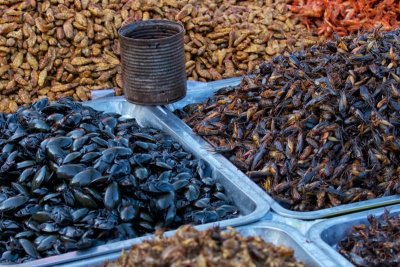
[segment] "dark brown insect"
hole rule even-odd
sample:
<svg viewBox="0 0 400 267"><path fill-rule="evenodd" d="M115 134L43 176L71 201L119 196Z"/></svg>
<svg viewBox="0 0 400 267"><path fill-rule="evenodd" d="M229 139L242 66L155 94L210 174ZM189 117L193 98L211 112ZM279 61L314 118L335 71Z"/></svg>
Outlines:
<svg viewBox="0 0 400 267"><path fill-rule="evenodd" d="M136 245L127 253L124 252L120 259L116 262L105 264L109 267L151 266L155 267L170 266L184 267L182 266L213 267L228 266L232 267L237 266L271 266L294 267L300 267L304 265L295 259L293 250L287 247L281 246L277 246L267 243L258 237L244 237L239 234L233 229L226 231L222 231L218 228L214 228L199 232L191 226L184 226L179 228L176 234L166 239L161 231L157 232L155 240L147 240L140 244Z"/></svg>
<svg viewBox="0 0 400 267"><path fill-rule="evenodd" d="M398 215L391 216L387 210L382 216L378 218L371 215L368 218L369 225L362 224L354 226L350 233L338 244L338 251L356 266L377 266L394 267L400 265L400 216Z"/></svg>
<svg viewBox="0 0 400 267"><path fill-rule="evenodd" d="M261 65L255 78L246 78L236 89L222 90L202 104L188 106L176 112L197 133L202 136L239 168L287 208L300 211L315 210L390 195L400 194L400 84L397 78L400 74L400 30L385 32L377 31L339 39L295 53L279 55L272 60ZM236 144L229 149L225 149L228 144ZM317 182L318 186L308 186Z"/></svg>

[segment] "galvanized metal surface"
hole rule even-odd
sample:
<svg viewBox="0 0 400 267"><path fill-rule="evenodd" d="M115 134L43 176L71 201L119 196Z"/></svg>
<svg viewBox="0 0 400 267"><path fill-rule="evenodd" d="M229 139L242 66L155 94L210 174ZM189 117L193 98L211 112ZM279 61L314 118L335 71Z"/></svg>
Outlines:
<svg viewBox="0 0 400 267"><path fill-rule="evenodd" d="M240 210L242 216L232 219L196 226L196 228L202 230L218 224L222 229L228 226L238 226L251 223L260 220L269 212L270 208L268 202L255 192L257 188L254 184L249 184L242 180L234 176L205 150L200 148L198 144L189 136L182 132L175 132L176 127L171 126L167 120L163 119L158 116L157 108L134 105L128 102L123 97L113 97L100 99L87 102L84 104L92 107L97 110L120 113L128 117L136 118L138 122L141 126L147 126L159 129L170 135L178 141L186 150L191 152L197 158L201 158L207 162L212 171L212 176L217 178L219 182L223 185L228 194L233 200ZM60 255L33 261L23 264L5 266L26 266L30 267L41 266L53 266L73 261L86 259L108 253L121 251L124 248L129 247L133 244L142 241L143 237L104 245L81 251L67 253Z"/></svg>
<svg viewBox="0 0 400 267"><path fill-rule="evenodd" d="M157 105L170 103L178 100L184 97L186 93L186 80L184 46L184 40L185 28L180 24L175 22L164 20L148 20L137 22L123 26L118 32L120 42L123 84L125 95L130 102L147 105Z"/></svg>
<svg viewBox="0 0 400 267"><path fill-rule="evenodd" d="M336 263L329 258L325 256L323 252L303 236L295 229L286 225L273 222L260 222L257 223L237 228L237 231L244 236L257 236L268 242L278 245L282 245L290 247L294 250L296 258L306 264L306 266L312 267L323 266L329 267L337 266ZM121 252L116 252L114 253L106 254L83 261L78 261L70 264L67 266L76 267L82 267L91 266L96 267L103 266L105 262L116 261L121 254ZM165 236L169 236L173 234L172 231ZM127 250L132 246L128 246L123 249ZM65 267L68 265L63 265L61 266Z"/></svg>
<svg viewBox="0 0 400 267"><path fill-rule="evenodd" d="M328 256L336 261L339 266L353 266L351 262L344 257L336 250L338 242L347 236L354 226L360 224L364 224L369 225L367 218L370 214L378 217L382 215L386 208L391 214L396 215L400 214L400 205L395 205L384 208L375 209L343 216L327 220L314 225L309 231L307 235L310 240L311 240L328 255Z"/></svg>
<svg viewBox="0 0 400 267"><path fill-rule="evenodd" d="M198 85L197 88L189 89L186 97L178 102L165 106L163 115L164 119L169 121L175 127L175 131L183 132L197 141L203 149L212 151L212 146L202 138L193 133L190 127L171 112L177 109L180 109L189 104L196 103L201 103L214 94L218 90L224 87L233 86L237 86L240 82L241 78L235 78L219 81L206 83L203 85ZM261 191L265 199L270 203L272 210L281 215L286 217L307 220L312 220L331 217L359 211L400 203L400 196L398 195L378 198L376 199L358 202L350 204L340 205L335 207L312 211L302 212L289 210L283 207L268 194L258 187L257 193ZM246 181L246 183L250 183L254 184L245 174L233 165L230 161L220 154L215 154L214 156L220 163L231 171L237 177Z"/></svg>
<svg viewBox="0 0 400 267"><path fill-rule="evenodd" d="M287 225L294 228L299 231L302 235L306 235L310 228L314 225L322 221L324 221L327 219L308 220L304 220L292 218L289 218L281 215L271 210L267 215L263 217L261 221L270 221L278 223Z"/></svg>
<svg viewBox="0 0 400 267"><path fill-rule="evenodd" d="M185 97L181 100L174 103L169 104L164 107L172 111L182 108L189 104L196 103L200 103L207 99L207 98L212 96L216 91L222 88L232 86L236 86L240 84L242 77L237 77L231 78L212 82L207 82L187 81L187 93Z"/></svg>

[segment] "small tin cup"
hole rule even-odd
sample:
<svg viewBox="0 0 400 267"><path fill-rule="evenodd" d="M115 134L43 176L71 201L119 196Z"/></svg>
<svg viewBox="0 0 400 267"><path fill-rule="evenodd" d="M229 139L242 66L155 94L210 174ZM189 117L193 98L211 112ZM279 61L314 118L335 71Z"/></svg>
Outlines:
<svg viewBox="0 0 400 267"><path fill-rule="evenodd" d="M185 65L184 42L185 29L181 24L166 20L146 20L128 24L120 28L119 32L123 84L125 96L128 101L136 104L147 105L161 105L171 103L182 99L186 94L186 78Z"/></svg>

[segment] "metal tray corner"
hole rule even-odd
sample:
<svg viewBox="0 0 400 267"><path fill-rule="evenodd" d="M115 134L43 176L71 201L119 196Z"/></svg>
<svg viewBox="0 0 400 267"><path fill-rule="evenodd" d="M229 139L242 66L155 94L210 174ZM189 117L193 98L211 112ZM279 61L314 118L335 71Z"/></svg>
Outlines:
<svg viewBox="0 0 400 267"><path fill-rule="evenodd" d="M274 212L285 217L306 220L313 220L332 217L359 211L381 207L400 203L400 195L396 195L378 198L349 204L345 204L334 207L313 211L307 211L303 212L290 210L285 208L277 202L267 193L261 189L246 175L232 164L230 161L220 154L214 154L214 158L233 173L236 176L244 180L249 184L254 184L257 188L256 192L262 195L264 199L266 199ZM212 150L212 146L202 138L194 133L191 128L173 113L173 110L180 109L189 104L201 103L214 94L218 90L225 87L235 86L239 85L242 78L241 77L206 83L200 90L188 90L188 93L185 99L163 107L163 114L173 126L176 131L180 131L181 133L190 137L197 141L199 149L208 150Z"/></svg>
<svg viewBox="0 0 400 267"><path fill-rule="evenodd" d="M269 242L275 245L282 245L290 247L294 250L296 259L300 260L307 266L321 266L330 267L336 266L335 262L324 254L314 243L304 236L296 229L285 224L271 221L262 221L238 228L238 231L245 236L260 236L264 241Z"/></svg>
<svg viewBox="0 0 400 267"><path fill-rule="evenodd" d="M277 245L281 245L293 248L296 259L302 262L309 267L334 267L338 265L328 257L316 246L312 242L302 235L295 229L287 225L274 222L263 221L236 228L239 233L244 236L256 236L261 238L265 241ZM69 266L70 267L84 267L89 266L98 267L103 266L105 262L111 262L117 260L121 253L121 251L108 254L105 254L82 261L82 260L71 263L67 265L60 265L63 267ZM173 234L172 231L165 236L169 236ZM123 249L130 249L129 245Z"/></svg>
<svg viewBox="0 0 400 267"><path fill-rule="evenodd" d="M349 261L336 250L337 243L341 240L352 230L353 226L360 224L369 224L367 218L370 215L378 217L382 215L386 209L392 214L395 215L400 215L400 204L386 207L350 214L326 220L316 224L311 227L306 235L312 241L331 258L340 266L353 266L353 264Z"/></svg>
<svg viewBox="0 0 400 267"><path fill-rule="evenodd" d="M208 165L211 169L212 175L218 177L219 181L238 207L242 215L236 218L195 226L197 229L201 230L218 225L219 227L224 228L231 226L240 226L258 221L270 211L270 205L260 194L254 193L255 184L249 184L235 176L230 172L206 151L202 150L198 144L190 136L173 126L168 119L163 116L163 111L160 107L142 106L129 103L122 97L106 97L82 103L100 111L115 112L125 116L135 118L139 124L144 127L153 127L161 130L170 135L185 148L185 150L189 151L197 158L202 158ZM81 260L90 264L90 259L94 257L108 254L114 252L119 252L124 248L128 248L146 238L149 238L154 235L150 235L141 237L107 244L80 251L75 251L55 256L40 259L21 264L9 264L0 266L24 266L28 267L45 266L73 266L73 262ZM175 231L169 231L165 234L171 234Z"/></svg>

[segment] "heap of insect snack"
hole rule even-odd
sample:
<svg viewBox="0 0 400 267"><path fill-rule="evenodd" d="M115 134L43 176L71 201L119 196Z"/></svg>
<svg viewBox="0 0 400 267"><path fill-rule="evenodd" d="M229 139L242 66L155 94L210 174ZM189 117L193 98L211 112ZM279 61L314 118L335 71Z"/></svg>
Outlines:
<svg viewBox="0 0 400 267"><path fill-rule="evenodd" d="M202 104L190 105L177 113L198 134L202 136L215 147L215 151L223 154L284 207L299 211L311 211L400 193L400 30L386 32L376 31L334 40L294 53L285 53L261 65L259 74L254 78L245 78L239 87L222 90Z"/></svg>
<svg viewBox="0 0 400 267"><path fill-rule="evenodd" d="M175 266L179 267L188 266L206 266L210 267L229 266L265 266L300 267L304 265L296 260L292 249L282 246L275 246L264 241L258 237L243 237L234 230L222 231L218 228L214 228L200 232L190 226L183 226L172 236L167 238L162 236L162 232L158 232L154 240L147 240L140 244L136 245L128 252L124 252L120 259L116 262L105 264L109 267L127 266L149 266L153 267L170 266Z"/></svg>
<svg viewBox="0 0 400 267"><path fill-rule="evenodd" d="M155 129L139 127L136 121L116 114L99 112L66 98L50 104L45 98L30 106L22 107L14 114L0 114L0 263L19 263L113 242L137 237L154 232L157 228L172 229L187 223L202 224L237 217L239 212L207 164L202 159L196 159L171 137Z"/></svg>
<svg viewBox="0 0 400 267"><path fill-rule="evenodd" d="M346 36L353 33L357 33L360 31L371 30L377 27L382 26L387 31L396 29L400 27L400 2L395 0L365 0L361 1L353 0L336 1L316 0L294 0L291 4L290 9L294 14L299 14L303 23L317 32L319 36L330 37L334 33L342 36Z"/></svg>
<svg viewBox="0 0 400 267"><path fill-rule="evenodd" d="M369 225L362 224L354 226L350 233L338 244L338 251L356 266L389 266L394 267L400 265L400 215L391 215L387 210L385 213L379 218L370 215L368 218Z"/></svg>
<svg viewBox="0 0 400 267"><path fill-rule="evenodd" d="M137 20L156 19L167 19L182 22L186 30L185 44L186 58L186 71L189 79L198 80L212 80L241 75L253 70L260 62L286 49L299 49L303 45L315 44L316 38L309 35L305 27L291 14L285 0L251 1L221 1L165 0L161 1L115 0L35 1L13 0L0 2L0 112L15 112L20 104L31 104L39 98L46 97L53 100L69 96L80 101L86 101L91 97L90 90L115 88L117 95L122 93L122 82L117 31L123 24Z"/></svg>

